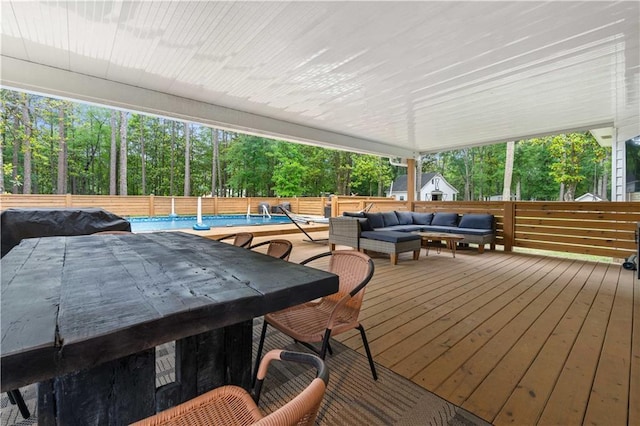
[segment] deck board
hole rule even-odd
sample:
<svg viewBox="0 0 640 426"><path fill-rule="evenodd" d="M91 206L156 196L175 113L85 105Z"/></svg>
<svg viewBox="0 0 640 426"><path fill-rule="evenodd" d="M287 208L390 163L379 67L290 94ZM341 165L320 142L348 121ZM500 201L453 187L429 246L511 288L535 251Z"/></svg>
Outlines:
<svg viewBox="0 0 640 426"><path fill-rule="evenodd" d="M612 309L610 314L601 354L599 359L586 413L584 422L590 424L623 424L627 422L631 352L632 324L628 319L632 317L633 309L633 287L620 282L620 269L609 268L606 279L611 282L611 287L616 286L616 291ZM619 371L629 372L626 375L618 374Z"/></svg>
<svg viewBox="0 0 640 426"><path fill-rule="evenodd" d="M628 425L636 425L640 424L640 280L625 284L633 287L633 309L631 355L630 383L629 398L629 416ZM633 280L625 277L624 282Z"/></svg>
<svg viewBox="0 0 640 426"><path fill-rule="evenodd" d="M586 316L557 381L540 418L541 424L546 424L552 419L557 420L563 424L582 424L585 410L594 378L599 357L601 352L609 316L612 308L615 291L615 283L605 279L600 287Z"/></svg>
<svg viewBox="0 0 640 426"><path fill-rule="evenodd" d="M490 251L480 254L472 250L457 250L456 259L445 249L439 255L433 251L417 260L401 255L398 265L392 266L386 256L373 256L376 272L367 289L360 319L367 332L375 361L414 381L423 387L497 425L556 424L640 424L640 282L619 265L530 254ZM304 242L299 234L283 236L295 242L291 260L299 261L315 253L326 251L328 247ZM351 331L336 338L358 352L364 353L359 333Z"/></svg>
<svg viewBox="0 0 640 426"><path fill-rule="evenodd" d="M546 334L546 339L525 374L511 394L495 420L496 423L531 424L538 419L565 363L566 355L570 349L580 329L583 319L591 304L606 269L606 265L597 265L585 281L581 284L589 270L584 268L579 271L584 275L575 274L572 281L576 285L569 285L545 311L545 317L541 316L537 324L538 340L534 336L530 339L523 333L525 339L521 340L521 344L530 344L537 341ZM540 330L547 324L545 331Z"/></svg>

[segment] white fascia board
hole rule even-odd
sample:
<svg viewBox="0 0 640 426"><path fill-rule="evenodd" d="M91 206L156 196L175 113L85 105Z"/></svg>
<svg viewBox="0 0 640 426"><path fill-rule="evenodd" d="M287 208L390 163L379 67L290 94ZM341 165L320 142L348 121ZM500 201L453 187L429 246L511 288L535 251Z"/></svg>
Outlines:
<svg viewBox="0 0 640 426"><path fill-rule="evenodd" d="M283 140L361 153L392 157L417 158L417 153L411 150L378 142L305 126L221 106L116 82L14 58L1 56L0 84L4 87L105 106L206 125L211 127Z"/></svg>

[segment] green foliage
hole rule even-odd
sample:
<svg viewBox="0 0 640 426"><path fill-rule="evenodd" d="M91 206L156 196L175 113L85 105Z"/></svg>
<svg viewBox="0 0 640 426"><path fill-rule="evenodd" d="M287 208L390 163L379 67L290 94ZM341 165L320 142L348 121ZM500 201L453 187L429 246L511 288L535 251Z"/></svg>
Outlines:
<svg viewBox="0 0 640 426"><path fill-rule="evenodd" d="M308 167L304 165L304 157L302 153L300 145L278 141L273 144L271 155L273 159L272 188L276 196L288 197L297 196L304 192L303 186Z"/></svg>
<svg viewBox="0 0 640 426"><path fill-rule="evenodd" d="M536 144L540 144L544 145L552 160L549 166L549 173L556 183L565 185L565 200L570 201L574 199L578 185L587 179L587 170L596 165L601 164L606 157L607 152L605 148L601 147L590 133L583 133L561 134L531 141Z"/></svg>
<svg viewBox="0 0 640 426"><path fill-rule="evenodd" d="M369 155L360 155L354 158L353 167L353 171L351 175L352 191L360 195L371 195L375 196L384 194L384 190L391 184L392 178L392 172L388 160L380 157Z"/></svg>
<svg viewBox="0 0 640 426"><path fill-rule="evenodd" d="M111 131L111 110L2 89L0 94L3 169L6 191L20 192L25 181L24 164L27 145L31 159L31 189L33 193L55 193L57 189L58 162L61 146L59 111L65 105L64 128L67 152L67 191L76 194L109 194ZM396 175L406 174L406 168L391 166L386 158L297 144L216 130L219 136L220 196L317 196L330 193L338 194L383 195ZM575 184L574 192L592 192L596 181L611 172L607 153L588 133L556 136L532 141L519 141L516 145L513 179L514 188L519 181L522 199L554 200L558 198L559 182L569 185ZM181 195L185 173L185 123L130 112L127 130L127 181L129 194L141 194L172 195ZM502 143L423 156L423 172L438 172L460 191L459 199L482 200L502 193L506 146ZM211 194L213 151L212 130L206 127L191 123L190 151L191 191L194 195ZM24 123L22 111L27 99L30 123ZM116 144L120 144L119 123L116 123ZM27 127L31 128L31 137L26 141ZM145 166L145 182L142 173L143 161ZM121 165L116 157L118 172Z"/></svg>

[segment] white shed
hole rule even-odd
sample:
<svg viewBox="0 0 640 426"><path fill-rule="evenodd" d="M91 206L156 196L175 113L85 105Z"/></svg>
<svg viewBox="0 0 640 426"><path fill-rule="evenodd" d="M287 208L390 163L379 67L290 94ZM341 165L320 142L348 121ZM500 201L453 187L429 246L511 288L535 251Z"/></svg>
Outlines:
<svg viewBox="0 0 640 426"><path fill-rule="evenodd" d="M425 201L455 201L459 191L447 182L441 174L433 172L422 174L421 179L422 186L420 190L420 200ZM393 181L387 194L389 197L394 196L398 200L407 200L407 175L400 175Z"/></svg>

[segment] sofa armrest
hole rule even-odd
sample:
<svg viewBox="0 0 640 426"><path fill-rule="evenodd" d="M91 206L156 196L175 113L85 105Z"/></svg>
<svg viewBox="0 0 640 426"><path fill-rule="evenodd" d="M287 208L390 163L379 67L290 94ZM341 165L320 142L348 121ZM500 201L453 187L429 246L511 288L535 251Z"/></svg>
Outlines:
<svg viewBox="0 0 640 426"><path fill-rule="evenodd" d="M359 241L360 235L360 223L356 218L346 217L333 217L329 219L329 243L333 245L343 245L359 249L360 247Z"/></svg>

